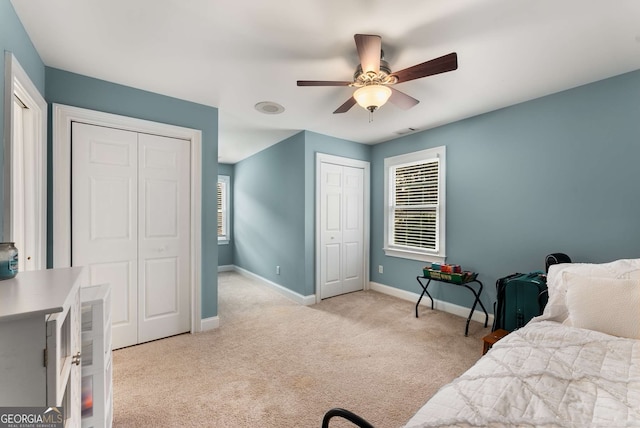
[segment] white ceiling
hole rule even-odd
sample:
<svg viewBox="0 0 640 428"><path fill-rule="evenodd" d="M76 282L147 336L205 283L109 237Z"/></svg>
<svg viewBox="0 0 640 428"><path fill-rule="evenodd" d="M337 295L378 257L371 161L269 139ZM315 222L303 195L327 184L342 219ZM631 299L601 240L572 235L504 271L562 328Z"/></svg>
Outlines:
<svg viewBox="0 0 640 428"><path fill-rule="evenodd" d="M333 0L11 0L45 65L219 108L219 162L235 163L303 129L371 145L397 137L397 132L411 127L423 130L640 68L640 0ZM368 112L356 105L344 115L331 113L352 95L349 87L296 87L296 80L351 80L358 61L353 35L357 33L381 35L385 58L395 71L453 52L458 54L459 70L396 85L401 90L422 102L406 112L389 103L378 110L369 124ZM281 115L266 115L254 110L255 103L271 100L286 107Z"/></svg>

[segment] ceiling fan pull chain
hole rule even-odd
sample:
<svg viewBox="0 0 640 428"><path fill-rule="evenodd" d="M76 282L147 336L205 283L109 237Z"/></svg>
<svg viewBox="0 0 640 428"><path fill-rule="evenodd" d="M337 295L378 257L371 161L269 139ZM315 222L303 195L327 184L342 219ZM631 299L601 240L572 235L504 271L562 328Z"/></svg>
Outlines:
<svg viewBox="0 0 640 428"><path fill-rule="evenodd" d="M372 123L373 121L373 110L370 110L369 113L369 123Z"/></svg>

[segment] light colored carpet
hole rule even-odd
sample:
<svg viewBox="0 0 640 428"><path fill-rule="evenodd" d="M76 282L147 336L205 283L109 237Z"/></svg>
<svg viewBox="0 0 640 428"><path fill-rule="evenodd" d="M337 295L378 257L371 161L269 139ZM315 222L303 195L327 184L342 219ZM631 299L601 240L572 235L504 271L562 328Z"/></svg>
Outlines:
<svg viewBox="0 0 640 428"><path fill-rule="evenodd" d="M490 331L472 321L468 338L464 336L465 319L421 306L420 318L414 317L414 304L372 291L359 292L331 298L311 307L298 305L257 282L227 271L219 275L219 304L220 328L196 335L186 334L115 351L113 355L114 395L114 427L320 427L324 412L336 406L354 411L379 428L401 426L441 387L470 367L481 355L483 336ZM336 421L331 427L344 427L353 425Z"/></svg>

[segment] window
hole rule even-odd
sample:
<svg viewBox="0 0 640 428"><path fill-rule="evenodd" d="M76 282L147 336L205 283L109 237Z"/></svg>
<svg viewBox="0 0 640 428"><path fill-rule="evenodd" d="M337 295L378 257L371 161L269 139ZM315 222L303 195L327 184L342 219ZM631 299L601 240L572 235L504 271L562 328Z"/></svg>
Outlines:
<svg viewBox="0 0 640 428"><path fill-rule="evenodd" d="M431 262L445 262L445 146L439 147L406 154L385 159L385 255Z"/></svg>
<svg viewBox="0 0 640 428"><path fill-rule="evenodd" d="M219 175L217 183L217 204L218 208L217 213L217 228L218 244L226 244L230 241L229 220L229 206L230 196L229 194L230 190L229 185L231 177Z"/></svg>

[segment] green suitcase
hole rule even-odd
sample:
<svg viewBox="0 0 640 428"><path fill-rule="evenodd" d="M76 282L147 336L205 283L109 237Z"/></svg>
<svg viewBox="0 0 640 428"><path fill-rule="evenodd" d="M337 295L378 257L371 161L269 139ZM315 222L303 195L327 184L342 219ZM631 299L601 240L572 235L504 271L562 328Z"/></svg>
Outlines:
<svg viewBox="0 0 640 428"><path fill-rule="evenodd" d="M513 331L522 327L534 317L542 314L548 298L546 280L546 276L541 272L526 273L528 274L517 273L498 280L496 284L497 292L497 301L494 307L494 323L492 331L499 329L503 329L509 331Z"/></svg>

